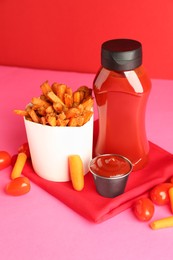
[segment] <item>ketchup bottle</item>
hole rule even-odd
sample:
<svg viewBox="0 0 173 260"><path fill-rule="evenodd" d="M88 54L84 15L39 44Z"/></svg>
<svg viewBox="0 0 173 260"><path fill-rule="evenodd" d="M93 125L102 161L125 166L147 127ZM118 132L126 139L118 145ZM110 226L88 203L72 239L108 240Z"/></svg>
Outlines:
<svg viewBox="0 0 173 260"><path fill-rule="evenodd" d="M151 82L146 73L142 63L142 46L140 42L130 39L113 39L103 43L101 49L101 62L102 66L96 76L93 85L95 97L98 109L99 123L99 132L95 150L95 154L98 155L108 153L114 153L122 155L130 159L133 165L133 170L135 171L144 167L148 160L149 149L149 145L146 134L145 123L145 115L147 102L151 87Z"/></svg>

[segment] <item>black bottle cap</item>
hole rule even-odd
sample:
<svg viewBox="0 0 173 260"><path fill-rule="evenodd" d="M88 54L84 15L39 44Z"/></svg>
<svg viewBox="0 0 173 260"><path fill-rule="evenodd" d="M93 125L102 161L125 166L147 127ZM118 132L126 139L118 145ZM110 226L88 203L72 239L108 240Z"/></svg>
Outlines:
<svg viewBox="0 0 173 260"><path fill-rule="evenodd" d="M135 40L127 39L112 39L114 40L110 40L103 43L101 49L101 60L102 66L110 70L121 71L132 70L138 67L142 64L142 47L141 43Z"/></svg>

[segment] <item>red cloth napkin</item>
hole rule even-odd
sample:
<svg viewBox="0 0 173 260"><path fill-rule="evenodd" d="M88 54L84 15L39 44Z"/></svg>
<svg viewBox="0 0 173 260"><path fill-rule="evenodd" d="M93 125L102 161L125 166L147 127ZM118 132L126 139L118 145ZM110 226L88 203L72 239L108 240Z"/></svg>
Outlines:
<svg viewBox="0 0 173 260"><path fill-rule="evenodd" d="M89 172L85 177L85 186L83 190L79 192L74 190L72 186L71 182L60 182L62 183L48 181L38 176L34 171L32 167L31 161L28 160L24 168L23 173L26 176L32 181L52 195L61 201L76 212L89 220L99 223L106 220L127 209L130 208L136 199L142 196L146 196L149 189L158 184L167 180L173 176L173 155L164 150L156 145L150 142L150 147L149 162L147 166L142 170L131 173L129 177L125 193L117 197L113 198L105 198L99 195L96 191L92 175ZM94 142L95 144L98 128L98 124L99 123L95 122L94 131Z"/></svg>

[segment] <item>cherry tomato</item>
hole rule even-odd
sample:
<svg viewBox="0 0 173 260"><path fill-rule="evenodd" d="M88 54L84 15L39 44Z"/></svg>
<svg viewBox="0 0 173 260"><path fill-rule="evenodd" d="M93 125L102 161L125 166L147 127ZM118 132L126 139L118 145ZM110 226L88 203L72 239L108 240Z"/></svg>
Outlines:
<svg viewBox="0 0 173 260"><path fill-rule="evenodd" d="M30 158L31 157L30 154L29 146L27 142L23 144L18 148L18 153L23 152L27 155L27 158Z"/></svg>
<svg viewBox="0 0 173 260"><path fill-rule="evenodd" d="M150 192L149 194L150 198L153 202L154 203L157 205L165 205L169 203L169 196L168 192L169 188L173 187L173 184L171 183L163 183L156 185Z"/></svg>
<svg viewBox="0 0 173 260"><path fill-rule="evenodd" d="M11 161L11 166L13 167L14 166L17 159L18 154L16 154L12 156Z"/></svg>
<svg viewBox="0 0 173 260"><path fill-rule="evenodd" d="M142 221L147 221L151 219L153 217L154 213L154 205L152 201L148 198L141 198L139 199L134 203L133 210L134 213L137 218Z"/></svg>
<svg viewBox="0 0 173 260"><path fill-rule="evenodd" d="M26 177L20 177L16 178L10 182L9 182L5 188L6 193L10 194L8 195L18 196L23 195L29 192L31 187L30 184L30 182L28 178Z"/></svg>
<svg viewBox="0 0 173 260"><path fill-rule="evenodd" d="M9 153L5 151L0 151L0 170L1 170L8 167L11 163L11 157Z"/></svg>
<svg viewBox="0 0 173 260"><path fill-rule="evenodd" d="M173 177L171 177L170 182L173 183Z"/></svg>

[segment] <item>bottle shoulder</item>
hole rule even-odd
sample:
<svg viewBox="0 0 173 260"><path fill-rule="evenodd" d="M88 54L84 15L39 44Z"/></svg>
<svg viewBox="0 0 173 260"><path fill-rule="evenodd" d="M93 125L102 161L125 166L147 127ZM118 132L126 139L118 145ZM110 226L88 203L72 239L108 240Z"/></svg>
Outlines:
<svg viewBox="0 0 173 260"><path fill-rule="evenodd" d="M143 66L141 66L133 70L127 71L118 72L116 71L111 71L106 69L102 67L97 74L94 80L94 90L97 94L97 92L114 91L126 92L135 93L142 93L150 91L151 87L151 81L148 76Z"/></svg>

